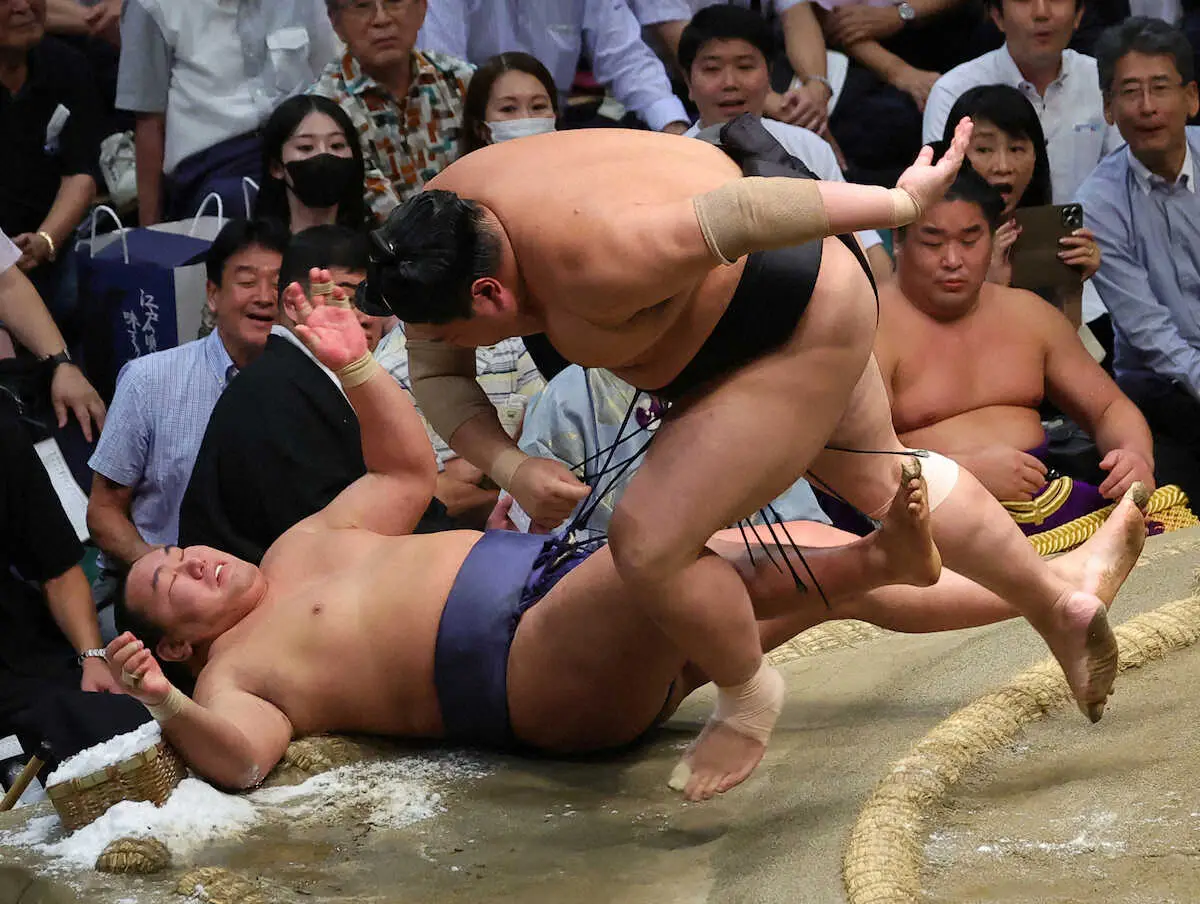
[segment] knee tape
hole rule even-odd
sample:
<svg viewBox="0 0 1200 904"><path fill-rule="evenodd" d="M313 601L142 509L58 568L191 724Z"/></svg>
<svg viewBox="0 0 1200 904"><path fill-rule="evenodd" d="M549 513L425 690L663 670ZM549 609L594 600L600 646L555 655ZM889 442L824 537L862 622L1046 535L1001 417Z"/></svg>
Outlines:
<svg viewBox="0 0 1200 904"><path fill-rule="evenodd" d="M959 470L958 464L951 459L933 451L923 450L923 454L918 459L927 486L930 512L934 511L951 493L957 481Z"/></svg>

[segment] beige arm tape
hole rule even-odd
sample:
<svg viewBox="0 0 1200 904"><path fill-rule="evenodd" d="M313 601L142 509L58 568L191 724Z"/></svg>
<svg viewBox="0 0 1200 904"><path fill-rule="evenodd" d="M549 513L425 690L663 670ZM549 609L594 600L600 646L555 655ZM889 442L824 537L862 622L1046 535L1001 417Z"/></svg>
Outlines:
<svg viewBox="0 0 1200 904"><path fill-rule="evenodd" d="M708 246L717 258L728 265L749 252L792 246L830 235L832 227L816 180L786 177L747 177L733 180L712 191L696 197L693 202L700 228ZM913 221L920 213L919 205L906 190L891 188L892 222L880 225L901 226Z"/></svg>
<svg viewBox="0 0 1200 904"><path fill-rule="evenodd" d="M413 393L422 412L433 429L448 444L455 432L467 421L484 412L495 414L495 409L476 378L477 369L475 349L455 347L439 340L408 340L409 370Z"/></svg>
<svg viewBox="0 0 1200 904"><path fill-rule="evenodd" d="M337 375L344 388L349 389L362 385L383 369L368 350L362 357L338 370Z"/></svg>
<svg viewBox="0 0 1200 904"><path fill-rule="evenodd" d="M156 705L144 704L152 716L157 722L164 723L180 713L187 702L189 698L173 685L171 685L167 696L162 703Z"/></svg>

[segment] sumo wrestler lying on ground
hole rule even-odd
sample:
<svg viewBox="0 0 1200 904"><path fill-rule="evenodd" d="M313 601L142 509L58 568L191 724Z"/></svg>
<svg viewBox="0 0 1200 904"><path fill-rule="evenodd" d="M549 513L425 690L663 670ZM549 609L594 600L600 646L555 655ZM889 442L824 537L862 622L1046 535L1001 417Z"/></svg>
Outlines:
<svg viewBox="0 0 1200 904"><path fill-rule="evenodd" d="M162 723L165 735L196 771L223 786L251 787L267 775L295 736L332 731L444 739L504 749L568 754L629 744L670 714L686 695L707 681L626 592L607 548L546 559L547 538L500 530L409 535L433 491L437 468L422 424L401 387L371 361L354 313L315 296L311 304L295 283L284 294L299 335L323 363L338 373L360 420L367 474L274 543L258 568L207 547L156 549L133 565L127 589L129 611L164 634L156 649L163 658L186 661L198 675L194 700L169 684L144 643L126 632L107 648L111 669ZM982 624L1018 615L1013 608L981 587L947 571L929 588L881 586L929 581L941 564L931 538L924 482L919 476L906 478L880 530L861 541L821 525L789 524L793 537L808 545L803 554L832 603L828 611L816 593L799 593L792 577L759 552L752 558L737 531L716 535L691 578L738 590L690 612L696 627L714 633L737 630L748 616L768 649L824 619L854 617L902 631L934 631ZM1143 518L1131 494L1088 546L1051 564L1058 575L1110 602L1144 542ZM757 733L761 712L717 712L715 719L740 732ZM746 778L749 769L734 780L690 786L689 798L708 798ZM314 271L314 284L329 279L325 271Z"/></svg>

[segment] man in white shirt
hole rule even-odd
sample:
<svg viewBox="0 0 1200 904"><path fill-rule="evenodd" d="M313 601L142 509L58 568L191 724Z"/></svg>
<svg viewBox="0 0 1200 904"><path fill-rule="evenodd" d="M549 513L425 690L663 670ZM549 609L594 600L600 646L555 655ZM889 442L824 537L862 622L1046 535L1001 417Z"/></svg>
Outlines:
<svg viewBox="0 0 1200 904"><path fill-rule="evenodd" d="M1036 108L1046 136L1055 204L1073 201L1080 185L1104 156L1122 143L1119 134L1105 122L1095 58L1072 51L1067 46L1084 13L1081 0L1039 0L1032 2L989 0L991 18L1006 36L1004 46L950 70L935 83L924 112L923 138L926 143L941 140L950 108L965 91L978 85L1005 84L1017 88Z"/></svg>
<svg viewBox="0 0 1200 904"><path fill-rule="evenodd" d="M698 12L684 30L680 38L679 58L688 82L689 95L699 111L700 120L685 133L689 138L699 135L701 130L720 125L746 113L762 117L770 86L767 62L773 42L769 28L757 14L733 5L713 5ZM802 162L821 180L845 181L830 144L808 129L764 118L762 124L790 154ZM877 232L869 230L858 233L877 283L891 278L892 264Z"/></svg>
<svg viewBox="0 0 1200 904"><path fill-rule="evenodd" d="M217 190L240 202L242 176L257 177L261 170L261 147L255 132L281 101L304 90L336 53L336 44L323 2L313 0L127 0L121 18L121 52L116 107L137 114L135 136L140 224L145 225L190 214L209 190Z"/></svg>
<svg viewBox="0 0 1200 904"><path fill-rule="evenodd" d="M639 23L625 0L548 0L534 5L515 0L438 0L430 3L416 46L464 59L478 66L497 53L520 50L537 57L551 73L561 95L565 97L572 85L581 52L586 46L596 80L610 88L616 100L643 119L652 129L683 133L688 119L681 101L673 94L664 65L642 39Z"/></svg>

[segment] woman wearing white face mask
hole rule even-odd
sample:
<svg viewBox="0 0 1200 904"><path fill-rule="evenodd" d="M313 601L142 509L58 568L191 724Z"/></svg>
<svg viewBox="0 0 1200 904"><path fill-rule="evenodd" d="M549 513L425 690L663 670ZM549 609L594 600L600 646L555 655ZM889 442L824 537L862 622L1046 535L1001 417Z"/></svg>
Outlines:
<svg viewBox="0 0 1200 904"><path fill-rule="evenodd" d="M558 114L558 92L549 71L533 56L520 52L508 52L491 58L478 68L472 78L464 102L461 155L464 155L487 145L544 133L555 130Z"/></svg>

